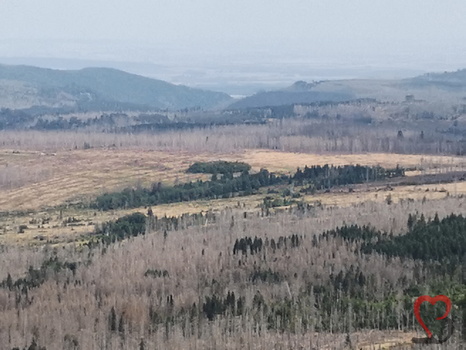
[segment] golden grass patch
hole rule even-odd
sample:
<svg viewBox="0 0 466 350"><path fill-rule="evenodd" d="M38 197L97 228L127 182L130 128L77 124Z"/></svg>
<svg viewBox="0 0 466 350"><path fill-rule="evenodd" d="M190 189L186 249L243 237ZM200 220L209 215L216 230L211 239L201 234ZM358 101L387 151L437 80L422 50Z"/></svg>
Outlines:
<svg viewBox="0 0 466 350"><path fill-rule="evenodd" d="M96 226L108 221L112 221L129 214L136 212L147 214L149 208L143 207L123 210L101 211L96 211L89 209L79 209L70 207L62 209L53 208L41 211L34 211L27 213L7 215L0 217L0 243L17 244L26 244L35 243L40 244L45 241L52 241L58 243L63 243L75 241L79 241L81 236L85 241L88 235L94 231ZM187 213L191 214L210 211L218 211L228 208L235 208L239 210L250 211L257 210L262 201L263 195L255 195L246 197L239 197L227 199L205 200L158 205L151 208L156 217L170 216L180 216ZM23 233L19 233L21 225L27 226ZM68 219L77 221L65 224Z"/></svg>
<svg viewBox="0 0 466 350"><path fill-rule="evenodd" d="M81 237L85 237L94 231L96 225L136 212L147 214L148 208L144 207L124 210L117 210L101 212L88 209L78 209L72 207L63 209L52 208L44 211L34 211L20 215L16 214L6 215L0 218L0 243L28 244L32 242L39 244L43 241L64 242L79 241ZM329 206L348 207L366 202L380 202L387 201L388 196L394 204L402 200L436 200L445 198L451 195L466 195L466 182L387 187L374 187L359 185L351 193L346 189L325 193L318 193L314 195L307 195L297 199L312 204L319 202L324 205ZM204 200L158 205L152 207L153 214L159 217L168 216L179 216L186 213L190 214L209 211L218 211L227 208L250 212L259 210L266 193L251 196L212 200ZM66 225L63 223L69 218L75 218L79 222ZM18 233L20 225L28 226L23 233ZM44 219L49 221L44 225L40 224Z"/></svg>
<svg viewBox="0 0 466 350"><path fill-rule="evenodd" d="M366 350L381 349L379 350L397 349L401 346L412 346L412 338L419 336L416 332L390 331L367 331L363 333L364 332L355 333L360 340L357 345L357 349Z"/></svg>
<svg viewBox="0 0 466 350"><path fill-rule="evenodd" d="M265 168L274 171L293 172L298 167L329 164L337 166L352 164L367 165L372 166L379 165L386 168L393 168L399 165L406 168L423 167L427 169L440 168L453 170L466 168L466 159L463 157L441 156L418 155L402 154L380 153L348 154L311 154L284 152L269 150L250 150L243 154L242 160L250 164L256 169Z"/></svg>
<svg viewBox="0 0 466 350"><path fill-rule="evenodd" d="M446 183L423 185L395 186L396 187L382 187L377 188L369 187L366 191L362 185L352 193L347 190L343 190L340 192L335 192L304 196L305 202L311 202L320 201L323 205L327 205L343 207L350 206L361 202L372 201L376 202L387 201L388 196L395 203L403 199L423 200L424 198L427 200L441 199L451 195L466 195L466 182Z"/></svg>
<svg viewBox="0 0 466 350"><path fill-rule="evenodd" d="M352 164L371 165L380 165L384 167L394 167L398 164L404 167L422 167L429 171L456 170L466 168L464 157L381 154L381 153L324 155L284 152L269 150L250 150L233 153L211 153L195 154L187 152L170 152L139 150L101 149L63 151L51 154L36 152L4 150L0 152L0 166L3 165L3 169L16 167L14 171L5 172L3 178L5 186L0 186L0 211L35 210L75 201L87 201L104 192L120 190L129 186L146 186L159 181L166 184L171 184L199 179L209 179L210 175L194 174L185 174L186 169L194 162L218 160L241 161L249 163L256 171L264 167L271 171L291 173L298 167L329 164L338 165ZM23 174L22 181L12 185L8 178L17 176Z"/></svg>

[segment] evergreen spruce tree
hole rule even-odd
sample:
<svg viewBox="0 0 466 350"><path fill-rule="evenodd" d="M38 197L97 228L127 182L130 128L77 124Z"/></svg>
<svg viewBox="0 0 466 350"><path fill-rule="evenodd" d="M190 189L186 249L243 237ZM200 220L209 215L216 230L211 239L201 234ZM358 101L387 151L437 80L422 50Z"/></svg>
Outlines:
<svg viewBox="0 0 466 350"><path fill-rule="evenodd" d="M116 314L114 307L112 307L110 312L109 323L109 327L111 331L116 331L117 327L117 323Z"/></svg>

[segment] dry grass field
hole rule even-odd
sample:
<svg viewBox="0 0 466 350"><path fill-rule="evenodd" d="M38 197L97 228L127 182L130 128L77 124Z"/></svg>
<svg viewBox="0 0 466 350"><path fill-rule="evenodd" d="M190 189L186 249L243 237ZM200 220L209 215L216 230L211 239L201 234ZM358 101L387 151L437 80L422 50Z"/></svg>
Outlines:
<svg viewBox="0 0 466 350"><path fill-rule="evenodd" d="M304 198L306 202L320 201L322 204L327 205L343 207L352 205L363 202L370 201L377 202L386 201L389 194L392 202L397 202L401 200L423 200L424 198L427 200L442 199L452 195L466 195L466 181L455 183L443 183L426 185L385 187L372 187L364 188L364 186L360 186L352 192L342 191L340 192L336 191L332 192L306 196Z"/></svg>
<svg viewBox="0 0 466 350"><path fill-rule="evenodd" d="M201 175L185 174L186 169L193 161L191 156L187 154L173 154L168 152L109 150L76 150L50 154L22 151L18 154L10 151L3 151L0 155L0 161L3 166L3 170L13 167L19 172L28 171L30 176L25 177L23 183L8 187L4 185L0 191L0 211L15 210L28 210L59 205L71 200L84 199L88 196L93 196L103 192L121 189L128 186L147 185L154 182L173 183L177 181L183 182L199 178L206 177ZM40 172L49 174L44 177L34 176ZM10 174L12 178L17 174Z"/></svg>
<svg viewBox="0 0 466 350"><path fill-rule="evenodd" d="M137 150L90 149L65 151L54 153L4 150L0 152L0 200L0 212L4 213L0 218L0 241L18 244L41 243L45 241L68 242L83 239L94 230L96 224L112 220L135 211L146 213L148 208L99 212L66 206L56 207L63 204L89 200L102 192L118 190L128 186L147 186L157 181L169 184L194 180L199 178L208 179L209 175L186 174L185 170L195 161L224 160L248 162L256 172L262 167L272 171L288 173L295 171L297 167L328 164L341 165L349 164L378 165L389 168L398 165L408 168L424 169L423 172L430 173L464 169L466 162L462 157L379 154L355 154L323 155L285 152L266 150L251 150L225 154L192 154L185 152L169 152ZM330 192L304 196L303 201L310 203L319 202L324 205L346 207L363 202L385 202L388 195L394 203L404 199L420 200L445 198L450 195L466 195L466 181L457 183L409 186L396 186L391 188L361 185L355 187L353 192L336 188ZM155 216L178 216L184 213L196 213L209 210L218 211L227 208L236 208L246 211L257 211L262 202L264 194L240 198L198 201L162 205L152 208ZM64 223L69 217L80 221L70 224ZM28 226L23 233L18 234L20 225ZM417 175L421 172L417 170L407 174Z"/></svg>
<svg viewBox="0 0 466 350"><path fill-rule="evenodd" d="M204 175L185 174L185 170L195 161L224 160L248 162L256 170L263 168L278 172L293 172L298 167L329 164L338 165L350 164L373 165L380 165L384 167L394 167L398 164L407 168L422 168L432 171L441 171L462 169L466 168L466 161L462 157L381 154L377 153L361 154L323 155L260 150L252 150L221 154L194 154L186 152L169 152L138 150L91 149L87 150L73 150L47 154L42 152L2 150L0 154L0 211L36 210L42 208L56 206L70 201L85 200L104 192L118 190L128 186L145 186L158 181L169 184L209 177Z"/></svg>
<svg viewBox="0 0 466 350"><path fill-rule="evenodd" d="M251 164L255 169L266 168L273 171L289 172L295 171L297 167L316 165L332 164L336 166L350 164L371 165L379 165L386 168L392 168L398 165L407 168L446 169L450 170L466 168L466 160L464 157L442 156L435 156L400 154L378 153L348 154L314 154L283 152L267 150L255 150L243 152L241 160Z"/></svg>
<svg viewBox="0 0 466 350"><path fill-rule="evenodd" d="M6 214L0 217L0 243L6 243L18 245L31 244L41 244L47 241L55 243L62 243L80 241L87 241L89 233L93 232L96 224L100 224L108 221L115 220L125 215L136 212L147 214L147 208L142 207L128 210L100 211L95 211L88 209L77 209L73 207L60 209L54 208L43 210ZM154 215L159 217L168 216L179 216L186 213L190 214L209 211L218 211L230 208L245 211L252 211L257 210L264 196L258 195L233 199L223 199L186 202L160 205L152 208ZM77 222L69 224L63 223L69 218L75 218ZM20 225L28 226L23 233L18 234Z"/></svg>
<svg viewBox="0 0 466 350"><path fill-rule="evenodd" d="M147 213L147 207L125 210L117 210L105 212L70 207L61 209L53 208L22 213L14 213L0 217L0 243L27 244L33 243L40 244L47 240L55 243L72 242L82 240L86 241L88 234L94 231L95 225L121 217L134 212ZM301 199L308 203L319 203L326 206L346 208L363 203L377 203L386 202L389 195L392 202L397 203L404 200L440 200L452 196L462 195L466 197L466 181L458 183L422 185L415 186L371 187L359 186L352 192L335 190L329 193L320 193L313 195L306 195ZM251 212L259 211L264 195L251 196L228 199L206 200L158 205L152 208L154 215L159 217L168 216L179 216L185 213L196 213L210 211L218 212L224 209L234 209ZM80 222L65 225L64 221L70 218L74 218ZM24 233L18 234L20 225L28 226ZM42 220L47 220L47 224L41 224Z"/></svg>

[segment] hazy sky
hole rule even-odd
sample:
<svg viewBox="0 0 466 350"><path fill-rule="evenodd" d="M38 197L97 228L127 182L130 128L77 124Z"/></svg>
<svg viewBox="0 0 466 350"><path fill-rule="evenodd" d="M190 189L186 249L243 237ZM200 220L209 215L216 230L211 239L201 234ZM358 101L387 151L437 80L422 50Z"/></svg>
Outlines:
<svg viewBox="0 0 466 350"><path fill-rule="evenodd" d="M0 0L0 57L31 56L119 60L159 63L172 61L177 64L198 62L222 64L252 60L256 63L304 61L317 65L318 63L391 66L415 68L449 69L466 67L466 0L247 0L48 0Z"/></svg>

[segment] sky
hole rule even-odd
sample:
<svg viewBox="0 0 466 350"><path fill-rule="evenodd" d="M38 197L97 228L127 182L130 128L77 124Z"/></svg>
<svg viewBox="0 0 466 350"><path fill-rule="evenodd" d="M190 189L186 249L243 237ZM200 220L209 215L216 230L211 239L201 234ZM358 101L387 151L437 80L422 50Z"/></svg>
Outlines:
<svg viewBox="0 0 466 350"><path fill-rule="evenodd" d="M299 76L303 69L317 69L323 67L367 67L375 69L450 70L466 67L466 0L248 0L112 0L0 0L0 57L46 57L104 61L134 62L163 65L163 74L169 77L172 68L171 81L191 72L210 74L238 69L242 74L259 66L271 75L284 64L289 64L290 74Z"/></svg>

